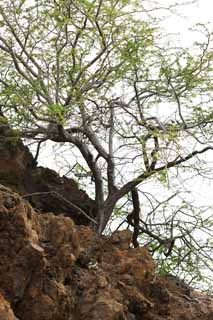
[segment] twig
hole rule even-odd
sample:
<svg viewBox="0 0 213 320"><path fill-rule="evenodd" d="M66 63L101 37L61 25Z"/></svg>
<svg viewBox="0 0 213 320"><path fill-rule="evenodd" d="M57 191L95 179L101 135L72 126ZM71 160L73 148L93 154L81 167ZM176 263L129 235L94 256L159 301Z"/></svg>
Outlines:
<svg viewBox="0 0 213 320"><path fill-rule="evenodd" d="M31 196L35 196L51 194L55 195L67 203L72 207L82 214L89 220L94 223L97 224L97 222L86 213L85 212L85 211L81 209L81 208L74 204L72 202L65 198L57 192L55 191L50 191L48 192L37 192L29 194L27 194L23 196L22 197L22 198L26 198Z"/></svg>

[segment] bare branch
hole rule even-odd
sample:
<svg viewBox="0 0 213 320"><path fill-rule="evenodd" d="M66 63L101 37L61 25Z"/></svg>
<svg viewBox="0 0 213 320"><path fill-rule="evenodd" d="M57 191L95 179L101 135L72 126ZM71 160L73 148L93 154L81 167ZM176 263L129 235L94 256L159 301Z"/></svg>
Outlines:
<svg viewBox="0 0 213 320"><path fill-rule="evenodd" d="M87 218L89 220L95 224L97 224L97 222L92 218L82 209L69 200L63 197L62 195L55 191L50 191L48 192L37 192L29 194L23 195L22 198L28 198L34 196L44 196L49 194L56 195L57 197L65 202L71 207L75 209L77 213L81 214Z"/></svg>

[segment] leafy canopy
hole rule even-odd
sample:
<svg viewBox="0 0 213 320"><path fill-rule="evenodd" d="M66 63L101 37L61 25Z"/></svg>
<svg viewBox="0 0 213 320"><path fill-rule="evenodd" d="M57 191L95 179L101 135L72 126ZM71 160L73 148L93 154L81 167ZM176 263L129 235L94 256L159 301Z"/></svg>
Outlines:
<svg viewBox="0 0 213 320"><path fill-rule="evenodd" d="M96 228L101 234L114 213L116 217L126 215L130 202L138 215L130 224L134 230L135 244L140 236L142 243L150 243L150 250L161 258L166 251L166 261L160 260L164 270L184 262L189 270L194 261L209 267L209 250L212 250L212 243L206 238L202 247L194 234L194 230L210 230L212 226L211 219L201 218L204 211L196 209L185 201L178 203L167 216L165 212L165 200L157 201L153 192L146 192L146 181L159 182L168 187L170 179L180 179L184 170L191 171L201 174L205 171L205 165L201 159L200 155L212 149L212 124L213 120L212 97L212 35L204 24L197 25L196 30L199 39L192 48L183 48L170 41L170 37L161 32L156 20L150 16L153 9L149 5L149 1L117 0L94 1L90 0L19 0L9 1L5 0L0 6L0 100L1 110L12 128L16 129L23 138L42 142L49 140L68 146L72 158L69 158L68 171L73 167L80 180L91 176L94 183L94 197L96 208ZM142 213L138 212L137 201L151 205L150 212L144 205ZM156 222L156 215L160 212L160 223ZM175 196L179 194L180 187L177 186ZM140 192L138 201L136 197L134 192ZM181 221L180 212L185 218ZM173 199L171 195L166 203ZM184 252L180 250L184 245Z"/></svg>

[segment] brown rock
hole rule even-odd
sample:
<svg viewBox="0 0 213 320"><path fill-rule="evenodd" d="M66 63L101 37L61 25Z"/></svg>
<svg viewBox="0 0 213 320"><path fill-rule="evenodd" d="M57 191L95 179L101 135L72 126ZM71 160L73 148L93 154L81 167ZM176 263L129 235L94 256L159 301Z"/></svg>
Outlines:
<svg viewBox="0 0 213 320"><path fill-rule="evenodd" d="M107 278L106 277L102 275L103 276L99 276L98 281L98 287L101 288L105 288L108 284Z"/></svg>
<svg viewBox="0 0 213 320"><path fill-rule="evenodd" d="M124 312L124 307L122 303L118 301L119 298L116 291L110 290L104 290L106 291L101 291L97 293L94 292L90 292L84 295L81 299L81 307L79 311L79 320L101 320L99 319L108 320L125 320L126 318Z"/></svg>
<svg viewBox="0 0 213 320"><path fill-rule="evenodd" d="M115 246L121 250L128 250L130 246L132 239L132 232L129 230L123 230L121 231L117 231L113 233L110 239L110 243L114 246Z"/></svg>
<svg viewBox="0 0 213 320"><path fill-rule="evenodd" d="M72 291L65 286L65 279L69 276L72 267L75 262L75 258L78 254L78 239L74 224L70 218L58 217L52 214L37 215L29 204L18 196L6 188L0 186L0 289L4 296L14 307L17 315L22 319L65 319L65 310L71 310L75 304L72 295Z"/></svg>
<svg viewBox="0 0 213 320"><path fill-rule="evenodd" d="M87 193L79 189L77 183L73 180L65 177L61 177L54 171L47 168L39 167L35 167L28 172L27 179L25 182L25 190L24 194L30 194L30 196L27 196L27 200L29 200L33 207L43 212L52 212L57 215L62 214L65 216L71 217L75 222L76 224L85 225L90 225L92 222L77 209L79 208L85 212L89 216L94 217L94 201L88 197Z"/></svg>
<svg viewBox="0 0 213 320"><path fill-rule="evenodd" d="M154 275L155 269L154 263L147 249L142 247L134 248L127 250L122 250L116 249L112 252L107 253L105 257L103 257L103 261L110 265L109 269L112 264L115 272L119 275L123 276L124 274L128 274L132 276L134 280L134 283L136 283L140 286L145 279L152 279Z"/></svg>
<svg viewBox="0 0 213 320"><path fill-rule="evenodd" d="M128 307L129 311L133 314L146 314L149 310L153 308L154 304L148 299L140 292L135 288L130 288L126 287L126 292L128 299L128 303L129 301Z"/></svg>
<svg viewBox="0 0 213 320"><path fill-rule="evenodd" d="M24 190L24 181L26 178L26 173L29 167L32 167L33 163L33 158L27 147L25 147L21 140L16 137L15 131L13 131L7 126L0 126L0 183L1 183L12 188L13 190L23 192Z"/></svg>
<svg viewBox="0 0 213 320"><path fill-rule="evenodd" d="M0 292L0 320L18 320L18 318L16 318L12 310L10 305L4 298L1 294Z"/></svg>
<svg viewBox="0 0 213 320"><path fill-rule="evenodd" d="M16 135L16 133L6 126L0 126L0 183L25 196L27 200L31 203L33 207L43 212L52 212L58 215L61 214L71 217L77 224L91 225L91 221L83 215L80 211L76 210L76 206L83 210L89 216L94 217L94 201L83 191L79 189L77 184L74 180L59 176L56 172L47 168L37 167L32 155L29 150Z"/></svg>
<svg viewBox="0 0 213 320"><path fill-rule="evenodd" d="M76 226L70 218L49 213L37 214L28 202L6 187L0 185L0 320L53 320L141 320L201 320L211 320L213 313L213 297L193 291L189 293L184 285L177 284L176 279L158 277L154 274L155 270L152 258L146 248L129 248L131 235L129 231L116 232L112 237L99 236L87 226Z"/></svg>

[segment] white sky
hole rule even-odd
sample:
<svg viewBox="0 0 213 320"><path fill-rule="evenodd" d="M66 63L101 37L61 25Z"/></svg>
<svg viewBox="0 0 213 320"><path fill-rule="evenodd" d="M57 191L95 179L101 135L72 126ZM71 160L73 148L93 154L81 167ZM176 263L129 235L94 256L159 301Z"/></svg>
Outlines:
<svg viewBox="0 0 213 320"><path fill-rule="evenodd" d="M162 24L168 32L174 33L180 37L181 44L188 46L198 39L196 39L196 35L193 35L188 29L192 27L197 23L204 23L209 25L209 29L213 30L213 20L212 16L213 8L213 0L197 0L197 2L193 4L182 6L176 9L176 15L171 15L171 17L167 19ZM159 0L159 4L171 3L171 0ZM177 4L183 2L182 0L177 0Z"/></svg>
<svg viewBox="0 0 213 320"><path fill-rule="evenodd" d="M175 14L165 20L162 24L167 32L175 33L178 37L181 44L187 46L200 39L196 39L197 34L191 33L188 29L197 23L209 23L209 29L213 31L213 20L212 16L213 8L213 0L198 0L196 3L181 7L176 10L179 15ZM201 179L192 179L187 187L193 190L195 196L201 204L208 205L208 204L213 206L212 185L209 181ZM39 164L45 166L51 167L55 169L55 165L54 161L50 161L50 157L46 156L42 151L39 161L40 159ZM174 3L174 0L158 0L158 3L163 6L167 4ZM210 160L213 156L213 152L205 156ZM177 0L176 3L180 3L184 0Z"/></svg>
<svg viewBox="0 0 213 320"><path fill-rule="evenodd" d="M169 32L176 33L179 35L181 43L187 46L194 42L200 40L194 37L198 36L187 30L197 23L203 23L208 24L208 28L213 32L213 14L212 16L213 8L213 0L198 0L197 3L182 7L182 8L177 9L181 16L177 17L173 16L169 19L165 21L164 26ZM213 185L210 181L199 179L195 179L191 181L190 186L194 193L195 197L199 198L201 203L207 205L213 205L212 187ZM203 156L210 161L213 159L213 151ZM160 0L160 3L164 4L165 0Z"/></svg>
<svg viewBox="0 0 213 320"><path fill-rule="evenodd" d="M197 3L187 6L183 7L185 8L178 11L181 11L182 15L186 17L186 25L188 24L189 28L192 23L202 22L206 23L208 22L213 26L212 12L213 6L213 1L211 0L198 0ZM178 19L173 26L173 27L177 29L182 29L183 24L181 20L181 18L178 22Z"/></svg>
<svg viewBox="0 0 213 320"><path fill-rule="evenodd" d="M195 39L197 35L188 31L188 29L197 23L201 23L208 24L210 30L213 31L213 0L198 0L196 4L192 4L178 9L180 16L174 15L162 22L163 26L167 32L175 33L179 38L179 42L184 46L190 46L194 42L199 40L199 38ZM208 205L213 207L213 181L201 178L194 178L189 181L184 187L188 190L192 191L192 201L194 204L208 206ZM39 159L39 165L46 166L57 170L53 157L50 157L50 150L45 152L41 152ZM211 160L212 162L212 169L213 167L213 151L204 155L209 162L209 167L211 167ZM159 194L161 191L161 189L157 183L153 187L152 191L153 191ZM158 3L164 5L174 0L158 0ZM178 4L182 0L177 0ZM212 177L213 175L213 169L212 170ZM62 172L59 173L63 174Z"/></svg>

